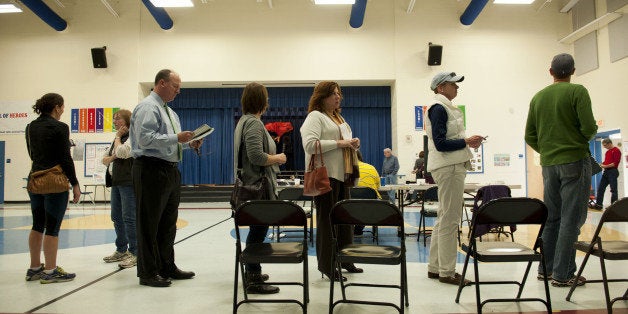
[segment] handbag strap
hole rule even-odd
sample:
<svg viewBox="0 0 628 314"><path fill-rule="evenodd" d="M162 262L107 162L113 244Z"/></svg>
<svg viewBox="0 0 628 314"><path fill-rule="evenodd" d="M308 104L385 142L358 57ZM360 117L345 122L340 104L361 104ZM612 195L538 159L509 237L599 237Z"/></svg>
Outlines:
<svg viewBox="0 0 628 314"><path fill-rule="evenodd" d="M244 136L243 132L246 125L246 122L244 122L242 127L241 132L240 146L238 152L238 159L237 166L236 175L240 176L242 169L242 148L244 145ZM260 166L261 170L260 172L261 176L265 176L265 170L266 166ZM265 140L268 146L267 139L267 137L266 140Z"/></svg>
<svg viewBox="0 0 628 314"><path fill-rule="evenodd" d="M310 171L314 170L316 157L318 156L320 157L320 161L321 167L325 166L323 158L322 149L321 145L319 140L316 140L314 153L310 160L309 166L308 167L308 171Z"/></svg>

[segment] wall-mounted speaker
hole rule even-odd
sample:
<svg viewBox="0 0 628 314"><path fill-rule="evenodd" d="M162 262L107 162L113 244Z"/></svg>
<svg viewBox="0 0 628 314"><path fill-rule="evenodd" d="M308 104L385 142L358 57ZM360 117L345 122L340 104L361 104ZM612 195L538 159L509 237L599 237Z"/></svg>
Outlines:
<svg viewBox="0 0 628 314"><path fill-rule="evenodd" d="M430 43L429 46L428 56L428 60L427 62L429 66L440 65L441 65L442 52L443 48L441 45L435 45Z"/></svg>
<svg viewBox="0 0 628 314"><path fill-rule="evenodd" d="M104 47L96 48L92 48L91 51L92 59L94 68L107 68L107 61L105 52L106 50L106 46Z"/></svg>

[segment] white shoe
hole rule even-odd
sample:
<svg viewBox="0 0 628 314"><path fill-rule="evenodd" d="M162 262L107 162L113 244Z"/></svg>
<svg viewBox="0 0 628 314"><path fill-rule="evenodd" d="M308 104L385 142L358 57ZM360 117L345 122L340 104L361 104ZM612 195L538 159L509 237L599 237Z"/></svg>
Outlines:
<svg viewBox="0 0 628 314"><path fill-rule="evenodd" d="M132 254L127 251L126 251L123 253L121 253L117 251L115 251L112 255L104 257L103 259L106 263L119 262L124 260L130 257Z"/></svg>
<svg viewBox="0 0 628 314"><path fill-rule="evenodd" d="M132 254L133 253L129 253L130 257L129 257L118 264L119 267L124 269L125 268L129 268L133 267L137 265L137 256Z"/></svg>

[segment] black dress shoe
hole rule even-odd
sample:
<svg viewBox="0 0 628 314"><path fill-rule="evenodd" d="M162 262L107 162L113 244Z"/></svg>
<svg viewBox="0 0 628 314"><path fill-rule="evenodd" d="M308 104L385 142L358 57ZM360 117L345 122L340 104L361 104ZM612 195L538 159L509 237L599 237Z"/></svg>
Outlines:
<svg viewBox="0 0 628 314"><path fill-rule="evenodd" d="M245 275L247 282L254 283L262 283L269 280L269 275L265 274L257 273L245 273Z"/></svg>
<svg viewBox="0 0 628 314"><path fill-rule="evenodd" d="M195 273L191 271L183 271L177 268L173 271L168 273L164 273L162 277L169 278L177 280L192 279L195 275Z"/></svg>
<svg viewBox="0 0 628 314"><path fill-rule="evenodd" d="M334 270L333 275L332 275L322 272L322 274L323 274L329 278L329 279L334 281L338 281L342 280L343 282L347 280L347 278L343 276L339 273L335 271Z"/></svg>
<svg viewBox="0 0 628 314"><path fill-rule="evenodd" d="M144 285L154 287L167 287L171 285L171 281L162 277L159 275L155 275L155 276L147 278L140 278L139 283L140 281L140 285Z"/></svg>
<svg viewBox="0 0 628 314"><path fill-rule="evenodd" d="M342 268L346 270L347 272L352 273L363 273L363 269L362 268L358 268L353 264L348 264L346 265L342 265Z"/></svg>
<svg viewBox="0 0 628 314"><path fill-rule="evenodd" d="M247 293L250 294L274 294L279 292L280 291L279 287L268 285L253 285L247 287Z"/></svg>

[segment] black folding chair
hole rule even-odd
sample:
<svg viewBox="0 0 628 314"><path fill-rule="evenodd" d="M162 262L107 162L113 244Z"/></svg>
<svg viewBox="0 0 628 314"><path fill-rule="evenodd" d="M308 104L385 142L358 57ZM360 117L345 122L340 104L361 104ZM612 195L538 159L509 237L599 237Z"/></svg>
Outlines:
<svg viewBox="0 0 628 314"><path fill-rule="evenodd" d="M423 192L422 196L419 222L417 238L417 241L420 241L421 235L423 235L423 240L424 248L426 245L426 240L428 236L431 236L433 230L427 230L426 227L425 217L437 217L437 207L438 205L431 206L436 208L425 208L430 203L438 202L438 187L434 186L429 188Z"/></svg>
<svg viewBox="0 0 628 314"><path fill-rule="evenodd" d="M244 202L235 210L234 215L236 239L236 250L234 284L233 313L236 313L239 306L245 303L295 303L301 306L303 313L307 313L307 305L309 301L308 278L307 231L307 221L306 214L300 206L289 201L271 200L257 200ZM302 264L303 272L302 282L271 282L259 283L247 282L243 265L248 263L261 263ZM302 226L302 240L295 242L247 244L243 251L241 242L240 229L246 226ZM280 285L298 285L303 287L303 300L289 299L249 299L247 292L247 287L261 284ZM238 287L239 281L238 276L240 270L243 280L244 300L238 302Z"/></svg>
<svg viewBox="0 0 628 314"><path fill-rule="evenodd" d="M368 200L352 199L341 201L335 204L331 211L330 216L332 226L333 246L333 252L331 260L331 264L335 267L337 272L341 273L341 263L400 265L400 284L348 283L340 282L342 295L342 299L334 302L334 289L335 281L331 281L330 288L329 312L332 313L336 304L345 303L374 305L395 307L400 313L404 313L404 305L409 307L407 281L405 235L403 231L404 225L403 215L395 205L383 200ZM336 227L340 225L355 225L357 224L396 227L402 231L399 245L357 244L351 244L338 248ZM346 295L346 288L352 286L390 288L400 289L400 300L399 305L393 303L352 299L348 299Z"/></svg>
<svg viewBox="0 0 628 314"><path fill-rule="evenodd" d="M376 191L371 188L367 187L351 187L350 190L350 199L379 199ZM372 226L371 231L366 230L362 232L367 232L371 233L373 242L379 243L379 238L378 230L377 226Z"/></svg>
<svg viewBox="0 0 628 314"><path fill-rule="evenodd" d="M314 238L313 235L313 221L312 217L313 207L313 197L303 195L303 188L299 187L287 187L279 190L278 197L279 200L287 200L292 201L297 203L301 202L304 210L309 221L309 227L308 236L311 244L313 245ZM273 233L275 236L278 243L281 239L281 233L288 233L295 232L299 233L301 230L289 229L280 230L279 226L273 226Z"/></svg>
<svg viewBox="0 0 628 314"><path fill-rule="evenodd" d="M600 234L605 223L624 223L628 222L628 198L622 198L607 208L602 215L591 241L581 241L575 242L574 247L578 250L586 253L582 263L577 274L578 278L582 274L588 260L591 255L597 256L599 258L602 276L601 280L593 280L587 279L585 283L603 283L606 304L608 313L612 313L612 307L615 302L621 300L628 300L628 288L622 296L610 299L608 282L627 282L628 279L608 279L606 269L605 260L628 260L628 241L614 240L603 240ZM578 284L575 280L566 298L568 302Z"/></svg>
<svg viewBox="0 0 628 314"><path fill-rule="evenodd" d="M469 245L461 245L466 254L462 275L455 302L458 303L463 288L468 285L475 285L477 312L481 314L483 305L489 302L516 302L535 301L542 302L551 314L551 302L547 277L547 272L544 257L541 236L548 213L547 208L544 203L537 199L527 198L501 198L484 203L474 214ZM516 242L488 241L481 242L477 240L476 233L479 225L494 224L506 225L515 224L540 225L533 248ZM522 281L480 281L479 276L478 262L528 262ZM544 280L546 299L536 298L522 298L521 296L528 275L533 262L541 262ZM515 298L501 298L481 300L480 293L480 286L488 284L514 284L518 286L518 291ZM475 280L470 283L464 283L470 257L473 257L473 264L475 272Z"/></svg>

